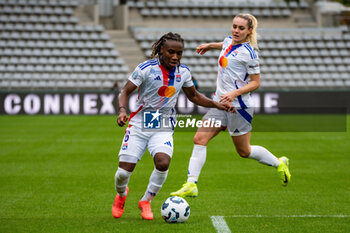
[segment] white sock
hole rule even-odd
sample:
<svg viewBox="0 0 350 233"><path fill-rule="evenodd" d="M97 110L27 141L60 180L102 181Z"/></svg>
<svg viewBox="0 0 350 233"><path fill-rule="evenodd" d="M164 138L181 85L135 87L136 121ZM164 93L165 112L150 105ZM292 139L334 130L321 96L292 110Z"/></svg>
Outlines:
<svg viewBox="0 0 350 233"><path fill-rule="evenodd" d="M150 202L158 193L160 190L167 177L168 171L160 171L155 168L152 173L150 177L148 186L146 191L144 195L141 199L141 201L145 201L145 200Z"/></svg>
<svg viewBox="0 0 350 233"><path fill-rule="evenodd" d="M188 171L188 177L187 182L190 182L197 183L202 167L203 167L206 160L206 146L199 145L195 144L193 148L192 154L189 162Z"/></svg>
<svg viewBox="0 0 350 233"><path fill-rule="evenodd" d="M279 159L276 157L270 152L265 148L261 146L260 146L255 145L251 146L251 152L248 158L254 159L263 164L275 167L278 167L279 163Z"/></svg>
<svg viewBox="0 0 350 233"><path fill-rule="evenodd" d="M127 192L126 191L127 185L129 181L130 175L131 177L132 172L126 171L126 170L119 167L118 168L115 175L115 184L116 190L121 197L122 197L126 196Z"/></svg>

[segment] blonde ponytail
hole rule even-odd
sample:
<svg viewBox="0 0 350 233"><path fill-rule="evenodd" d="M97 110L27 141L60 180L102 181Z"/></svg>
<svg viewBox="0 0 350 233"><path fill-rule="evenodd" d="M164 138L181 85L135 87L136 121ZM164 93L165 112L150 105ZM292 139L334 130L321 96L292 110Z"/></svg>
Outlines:
<svg viewBox="0 0 350 233"><path fill-rule="evenodd" d="M248 13L241 13L237 15L236 16L244 19L248 21L248 29L251 29L252 27L252 31L248 36L248 40L250 44L255 50L259 50L257 39L257 32L258 22L256 18L252 15Z"/></svg>

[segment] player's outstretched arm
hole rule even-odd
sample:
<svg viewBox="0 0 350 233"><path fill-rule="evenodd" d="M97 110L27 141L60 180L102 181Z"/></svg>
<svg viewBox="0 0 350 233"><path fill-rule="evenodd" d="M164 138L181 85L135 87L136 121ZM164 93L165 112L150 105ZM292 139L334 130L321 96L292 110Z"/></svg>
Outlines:
<svg viewBox="0 0 350 233"><path fill-rule="evenodd" d="M216 102L211 99L208 98L204 95L200 93L196 90L194 86L190 86L192 87L184 87L182 88L185 94L190 101L198 105L205 107L213 108L217 108L221 110L224 110L230 112L236 112L235 108L230 104L228 103L220 103Z"/></svg>
<svg viewBox="0 0 350 233"><path fill-rule="evenodd" d="M221 96L220 103L232 103L234 99L238 96L251 92L259 88L260 84L260 74L251 74L250 76L249 74L250 80L250 82L246 85L241 88L225 94Z"/></svg>
<svg viewBox="0 0 350 233"><path fill-rule="evenodd" d="M128 116L126 110L127 102L129 95L138 87L130 81L127 81L127 82L121 90L119 95L118 96L118 107L119 105L118 111L118 115L117 122L119 126L124 126L126 123L128 119Z"/></svg>
<svg viewBox="0 0 350 233"><path fill-rule="evenodd" d="M197 47L196 52L201 55L205 54L208 50L214 49L221 50L223 45L223 42L211 42L213 43L202 44Z"/></svg>

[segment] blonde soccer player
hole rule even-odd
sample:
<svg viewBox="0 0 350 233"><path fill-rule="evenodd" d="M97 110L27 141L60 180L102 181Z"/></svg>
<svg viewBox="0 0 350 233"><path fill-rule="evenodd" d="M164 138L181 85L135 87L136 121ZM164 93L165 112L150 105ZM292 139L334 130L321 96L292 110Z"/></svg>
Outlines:
<svg viewBox="0 0 350 233"><path fill-rule="evenodd" d="M227 128L236 150L241 157L253 159L263 164L276 168L283 187L289 183L291 176L289 169L289 159L285 157L278 158L263 146L255 145L250 145L253 113L253 105L250 93L260 87L260 77L259 58L257 52L258 48L256 31L258 23L254 15L241 13L233 18L231 31L232 35L225 38L223 42L208 43L199 45L197 49L197 53L202 55L209 50L216 49L221 51L218 61L217 85L214 100L218 102L231 103L236 109L237 113L230 113L215 109L210 109L202 119L219 119L222 123L222 127L202 127L198 128L193 140L194 145L188 168L188 178L182 188L170 195L185 197L187 196L196 197L198 194L197 182L202 168L206 160L206 148L209 141L213 138L221 131Z"/></svg>

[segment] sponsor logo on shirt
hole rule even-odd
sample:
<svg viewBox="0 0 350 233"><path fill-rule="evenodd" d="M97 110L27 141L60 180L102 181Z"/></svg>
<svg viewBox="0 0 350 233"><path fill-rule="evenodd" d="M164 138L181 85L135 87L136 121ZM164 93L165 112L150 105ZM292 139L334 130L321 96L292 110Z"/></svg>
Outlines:
<svg viewBox="0 0 350 233"><path fill-rule="evenodd" d="M162 74L161 71L155 70L152 68L151 67L150 74L153 75L158 75Z"/></svg>
<svg viewBox="0 0 350 233"><path fill-rule="evenodd" d="M159 88L158 91L158 95L162 97L167 97L169 98L173 96L176 92L176 88L173 86L163 86Z"/></svg>

